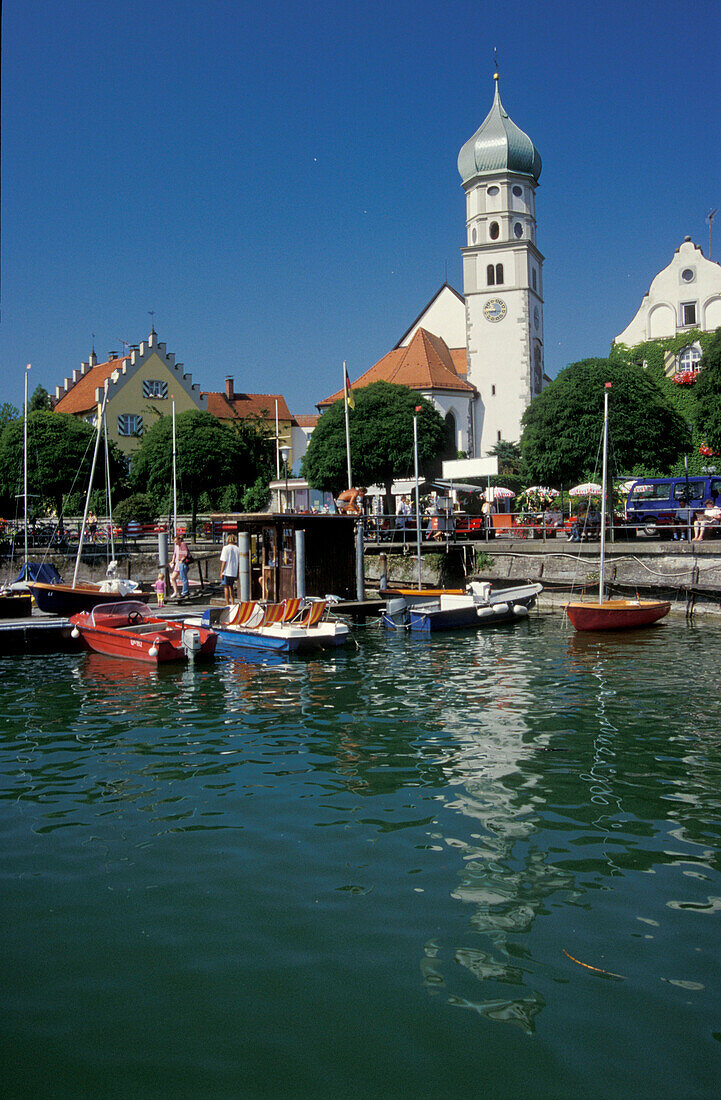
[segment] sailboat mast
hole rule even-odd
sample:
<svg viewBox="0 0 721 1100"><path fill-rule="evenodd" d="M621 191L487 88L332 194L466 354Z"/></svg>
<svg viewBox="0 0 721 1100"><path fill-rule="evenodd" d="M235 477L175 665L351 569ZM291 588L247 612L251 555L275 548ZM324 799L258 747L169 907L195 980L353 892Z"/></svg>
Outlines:
<svg viewBox="0 0 721 1100"><path fill-rule="evenodd" d="M106 471L106 491L110 537L111 561L115 561L114 536L112 513L111 488L109 457L109 449L107 427L107 419L104 420L105 469Z"/></svg>
<svg viewBox="0 0 721 1100"><path fill-rule="evenodd" d="M173 399L172 404L172 460L173 482L173 536L177 536L177 483L176 460L176 434L175 411L175 403Z"/></svg>
<svg viewBox="0 0 721 1100"><path fill-rule="evenodd" d="M96 438L89 483L87 492L79 538L78 547L72 585L76 586L83 545L89 507L101 436L107 397L107 381L102 403L98 405L97 416L98 420Z"/></svg>
<svg viewBox="0 0 721 1100"><path fill-rule="evenodd" d="M26 583L28 579L27 575L28 555L28 479L27 456L28 445L27 441L28 433L28 378L31 365L27 364L25 372L24 391L24 448L23 452L24 458L24 572L23 576Z"/></svg>
<svg viewBox="0 0 721 1100"><path fill-rule="evenodd" d="M604 578L605 556L607 498L607 464L608 442L608 401L611 384L606 382L604 392L603 449L601 526L600 533L600 564L599 587L599 603L603 603L604 589Z"/></svg>
<svg viewBox="0 0 721 1100"><path fill-rule="evenodd" d="M419 491L418 437L417 422L419 408L416 408L413 419L414 437L414 459L415 481L415 499L416 521L417 547L418 573L418 590L420 591L422 587L422 578L421 567L422 557L421 534L421 527Z"/></svg>

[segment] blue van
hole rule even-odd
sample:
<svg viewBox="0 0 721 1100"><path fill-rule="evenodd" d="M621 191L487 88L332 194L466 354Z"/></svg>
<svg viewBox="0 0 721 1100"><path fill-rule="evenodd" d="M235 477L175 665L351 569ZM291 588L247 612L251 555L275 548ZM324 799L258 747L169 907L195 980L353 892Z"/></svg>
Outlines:
<svg viewBox="0 0 721 1100"><path fill-rule="evenodd" d="M692 512L703 511L705 501L712 498L716 504L721 504L721 476L693 476L638 479L630 488L625 507L627 523L650 535L657 534L661 537L670 537L677 523L678 510L682 507L681 500L687 499Z"/></svg>

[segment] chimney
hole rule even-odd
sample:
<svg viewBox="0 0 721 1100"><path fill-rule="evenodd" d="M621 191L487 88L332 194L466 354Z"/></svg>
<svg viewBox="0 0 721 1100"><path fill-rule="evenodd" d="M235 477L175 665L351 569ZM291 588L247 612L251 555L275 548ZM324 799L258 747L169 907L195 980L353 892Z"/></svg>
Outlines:
<svg viewBox="0 0 721 1100"><path fill-rule="evenodd" d="M234 380L232 376L226 376L225 381L225 395L228 400L232 401L234 397Z"/></svg>
<svg viewBox="0 0 721 1100"><path fill-rule="evenodd" d="M117 351L113 350L108 353L108 359L109 361L114 360L118 358L118 354Z"/></svg>

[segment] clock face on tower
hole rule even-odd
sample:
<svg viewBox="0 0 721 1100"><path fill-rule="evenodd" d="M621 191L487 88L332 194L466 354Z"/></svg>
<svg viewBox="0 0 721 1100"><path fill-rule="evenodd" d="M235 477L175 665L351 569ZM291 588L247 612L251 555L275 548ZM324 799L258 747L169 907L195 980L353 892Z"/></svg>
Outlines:
<svg viewBox="0 0 721 1100"><path fill-rule="evenodd" d="M483 311L487 320L491 322L496 322L500 321L505 317L507 310L505 302L499 298L491 298L484 304Z"/></svg>

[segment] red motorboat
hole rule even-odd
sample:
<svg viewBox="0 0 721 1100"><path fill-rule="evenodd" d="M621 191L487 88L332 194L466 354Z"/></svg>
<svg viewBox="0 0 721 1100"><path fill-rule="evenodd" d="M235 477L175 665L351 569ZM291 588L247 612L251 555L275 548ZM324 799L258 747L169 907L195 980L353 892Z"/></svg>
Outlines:
<svg viewBox="0 0 721 1100"><path fill-rule="evenodd" d="M161 619L144 602L127 601L98 605L88 612L81 612L71 617L73 637L80 637L87 649L110 656L156 664L168 662L210 658L214 655L218 636L215 631L199 626Z"/></svg>
<svg viewBox="0 0 721 1100"><path fill-rule="evenodd" d="M581 631L622 630L650 625L668 614L671 606L670 602L650 600L611 599L601 602L575 602L564 605L566 613L575 629Z"/></svg>

